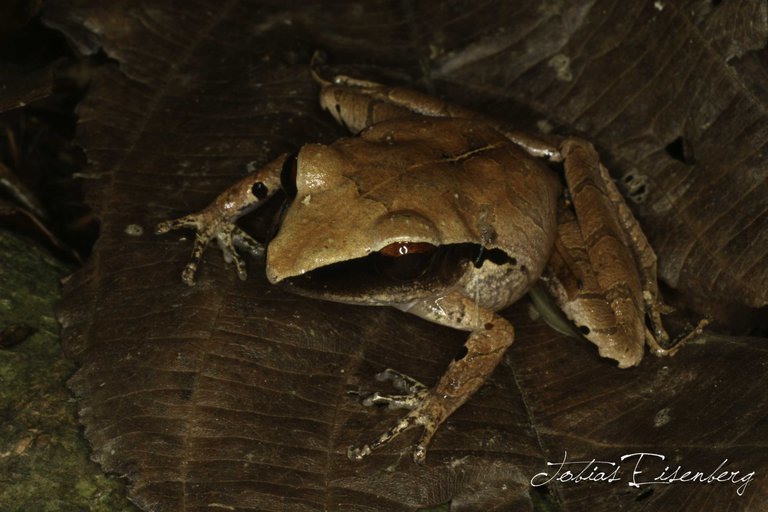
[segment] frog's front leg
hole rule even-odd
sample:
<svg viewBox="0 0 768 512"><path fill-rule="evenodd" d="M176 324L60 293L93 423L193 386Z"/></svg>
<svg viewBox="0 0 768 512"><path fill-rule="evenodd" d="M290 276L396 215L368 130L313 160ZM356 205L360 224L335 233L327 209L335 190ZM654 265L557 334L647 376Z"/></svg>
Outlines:
<svg viewBox="0 0 768 512"><path fill-rule="evenodd" d="M190 286L194 285L195 275L204 250L213 239L217 241L227 263L234 262L239 277L244 280L246 276L245 264L235 248L239 247L258 257L263 256L264 246L234 224L238 218L261 205L281 187L280 177L284 167L291 157L285 153L257 171L245 177L220 194L211 204L199 212L159 223L156 228L156 234L163 234L175 229L190 228L197 230L191 257L182 274L182 280Z"/></svg>
<svg viewBox="0 0 768 512"><path fill-rule="evenodd" d="M368 405L385 402L393 407L411 408L410 412L374 441L359 447L350 447L348 451L349 459L357 460L369 455L373 450L387 443L409 428L423 426L423 433L414 447L413 460L419 464L425 461L428 444L440 425L475 393L491 374L501 359L507 347L514 341L514 329L510 323L493 312L482 308L473 300L454 292L447 296L434 300L425 300L401 309L435 322L461 329L471 331L461 355L454 359L436 386L428 390L421 388L419 384L395 373L383 377L393 379L399 389L411 391L406 396L388 397L376 393L364 402ZM396 381L399 376L403 381L399 386Z"/></svg>

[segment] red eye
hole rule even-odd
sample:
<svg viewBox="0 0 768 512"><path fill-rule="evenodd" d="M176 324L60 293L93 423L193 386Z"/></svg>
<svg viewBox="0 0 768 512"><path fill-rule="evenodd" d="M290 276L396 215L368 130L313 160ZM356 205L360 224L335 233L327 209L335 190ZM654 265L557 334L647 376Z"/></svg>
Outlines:
<svg viewBox="0 0 768 512"><path fill-rule="evenodd" d="M380 249L376 261L376 267L379 273L395 281L406 281L419 278L427 272L435 258L437 247L425 242L394 242Z"/></svg>
<svg viewBox="0 0 768 512"><path fill-rule="evenodd" d="M424 242L395 242L386 246L379 250L379 253L385 256L392 257L399 257L411 254L422 254L434 252L437 246Z"/></svg>

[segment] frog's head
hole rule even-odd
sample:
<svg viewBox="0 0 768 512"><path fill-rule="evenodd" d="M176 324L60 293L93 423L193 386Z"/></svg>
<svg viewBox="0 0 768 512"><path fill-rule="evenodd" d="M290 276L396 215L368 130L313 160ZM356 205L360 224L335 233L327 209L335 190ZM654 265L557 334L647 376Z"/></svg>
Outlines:
<svg viewBox="0 0 768 512"><path fill-rule="evenodd" d="M312 145L303 147L296 159L295 196L281 221L277 234L268 246L266 274L271 283L282 282L300 293L344 302L378 304L404 302L431 295L454 284L462 275L466 264L479 246L462 242L470 241L454 232L463 223L448 219L429 205L429 196L423 196L424 191L401 189L403 180L387 180L388 169L382 169L375 184L362 183L355 171L362 163L351 161L338 146Z"/></svg>

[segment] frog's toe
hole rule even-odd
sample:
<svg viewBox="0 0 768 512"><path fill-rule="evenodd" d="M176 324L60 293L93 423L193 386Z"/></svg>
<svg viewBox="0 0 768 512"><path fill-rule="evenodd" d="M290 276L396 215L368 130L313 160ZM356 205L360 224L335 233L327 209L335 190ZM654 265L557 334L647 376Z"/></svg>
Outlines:
<svg viewBox="0 0 768 512"><path fill-rule="evenodd" d="M351 460L359 460L367 456L374 450L390 442L403 432L417 426L423 427L423 432L413 450L413 461L421 465L426 461L427 448L441 422L440 416L431 413L430 403L428 399L422 399L417 407L402 418L378 438L369 444L365 444L359 447L349 447L347 454Z"/></svg>
<svg viewBox="0 0 768 512"><path fill-rule="evenodd" d="M428 389L426 386L417 380L388 367L387 369L375 375L376 380L382 382L391 381L393 386L399 391L412 395L417 395L422 393Z"/></svg>
<svg viewBox="0 0 768 512"><path fill-rule="evenodd" d="M418 381L408 376L390 368L387 369L375 375L376 380L380 382L390 381L395 389L402 394L387 394L376 392L365 398L361 403L366 406L381 405L386 405L388 409L407 409L411 410L417 407L427 396L429 388Z"/></svg>
<svg viewBox="0 0 768 512"><path fill-rule="evenodd" d="M412 456L415 463L420 464L420 465L425 463L427 452L427 448L439 425L439 422L431 418L430 418L419 423L423 426L423 432L418 442L414 447Z"/></svg>
<svg viewBox="0 0 768 512"><path fill-rule="evenodd" d="M411 428L416 425L417 416L412 412L405 416L388 430L371 443L356 447L349 447L347 451L348 458L352 460L359 460L369 455L374 450L388 443L397 437L401 433Z"/></svg>
<svg viewBox="0 0 768 512"><path fill-rule="evenodd" d="M362 403L365 406L386 405L388 409L407 409L411 410L417 407L419 403L423 400L427 392L426 388L419 393L399 395L389 395L376 392L364 399Z"/></svg>
<svg viewBox="0 0 768 512"><path fill-rule="evenodd" d="M370 454L372 450L368 444L358 447L353 446L349 446L347 450L347 457L351 460L356 461L361 460Z"/></svg>
<svg viewBox="0 0 768 512"><path fill-rule="evenodd" d="M197 269L197 263L190 261L185 267L182 273L182 280L186 285L191 286L195 286L195 277Z"/></svg>

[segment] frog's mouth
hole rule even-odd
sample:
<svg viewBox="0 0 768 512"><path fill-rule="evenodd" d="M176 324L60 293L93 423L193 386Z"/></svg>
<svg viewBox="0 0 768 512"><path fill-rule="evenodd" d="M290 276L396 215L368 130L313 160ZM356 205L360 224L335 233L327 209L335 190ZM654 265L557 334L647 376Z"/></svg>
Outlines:
<svg viewBox="0 0 768 512"><path fill-rule="evenodd" d="M363 257L321 267L302 275L287 278L281 282L296 294L340 302L358 304L398 304L442 294L455 286L466 273L470 265L478 266L496 250L489 251L476 244L453 244L438 246L420 243L414 244L396 243Z"/></svg>

